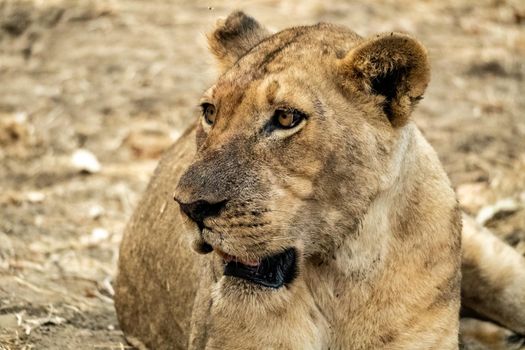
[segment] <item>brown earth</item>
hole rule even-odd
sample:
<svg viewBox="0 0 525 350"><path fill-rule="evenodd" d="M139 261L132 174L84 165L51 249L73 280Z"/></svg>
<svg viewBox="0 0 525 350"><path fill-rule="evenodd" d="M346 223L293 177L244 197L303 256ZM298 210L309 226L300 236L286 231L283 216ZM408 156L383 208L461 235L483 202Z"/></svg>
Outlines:
<svg viewBox="0 0 525 350"><path fill-rule="evenodd" d="M218 18L240 7L273 29L325 21L347 25L363 35L395 30L412 33L428 47L433 65L433 80L414 118L437 150L455 186L463 208L473 215L489 212L485 224L525 255L525 3L520 0L369 1L251 0L241 2L144 0L94 1L36 0L28 1L0 0L0 349L129 349L118 328L112 301L112 284L122 231L162 152L196 116L196 106L200 93L211 83L215 72L203 36ZM88 150L97 157L102 167L89 169L89 164L74 164L71 157L79 148ZM509 333L517 349L523 340Z"/></svg>

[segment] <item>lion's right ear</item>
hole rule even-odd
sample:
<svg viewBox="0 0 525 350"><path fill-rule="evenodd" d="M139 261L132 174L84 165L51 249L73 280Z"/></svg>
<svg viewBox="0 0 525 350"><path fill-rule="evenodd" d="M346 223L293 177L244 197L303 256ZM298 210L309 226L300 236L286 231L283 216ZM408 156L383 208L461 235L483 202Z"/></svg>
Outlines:
<svg viewBox="0 0 525 350"><path fill-rule="evenodd" d="M212 52L218 60L222 73L228 69L240 58L261 41L270 35L269 31L261 25L253 18L240 11L232 12L225 20L219 20L215 30L208 35L208 43Z"/></svg>

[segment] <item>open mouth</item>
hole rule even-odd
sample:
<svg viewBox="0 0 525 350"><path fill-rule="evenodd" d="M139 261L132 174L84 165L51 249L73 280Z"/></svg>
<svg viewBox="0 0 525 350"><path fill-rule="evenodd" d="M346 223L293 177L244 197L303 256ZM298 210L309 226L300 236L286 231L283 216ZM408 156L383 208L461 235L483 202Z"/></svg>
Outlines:
<svg viewBox="0 0 525 350"><path fill-rule="evenodd" d="M271 288L279 288L286 284L291 283L295 277L297 272L296 249L290 248L281 253L263 258L259 261L242 261L230 255L217 251L218 254L222 257L225 264L224 271L224 276L230 276L240 278L250 282Z"/></svg>

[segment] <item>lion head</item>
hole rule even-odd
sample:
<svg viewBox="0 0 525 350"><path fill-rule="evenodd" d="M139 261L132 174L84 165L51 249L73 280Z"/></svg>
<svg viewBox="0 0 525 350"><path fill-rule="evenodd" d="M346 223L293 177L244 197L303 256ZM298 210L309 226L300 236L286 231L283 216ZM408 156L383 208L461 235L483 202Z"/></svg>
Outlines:
<svg viewBox="0 0 525 350"><path fill-rule="evenodd" d="M202 113L197 128L197 153L192 163L181 178L175 192L175 198L193 230L194 249L202 253L217 252L225 263L224 274L229 284L247 283L264 288L277 288L290 283L301 273L301 266L307 259L328 260L347 235L359 235L361 222L371 202L379 192L392 185L395 169L396 145L400 137L400 130L408 121L412 110L422 95L429 81L429 65L424 47L406 34L390 33L365 39L343 27L327 24L291 28L272 34L252 18L237 11L220 23L208 37L211 50L218 60L222 71L216 83L204 93L200 103Z"/></svg>

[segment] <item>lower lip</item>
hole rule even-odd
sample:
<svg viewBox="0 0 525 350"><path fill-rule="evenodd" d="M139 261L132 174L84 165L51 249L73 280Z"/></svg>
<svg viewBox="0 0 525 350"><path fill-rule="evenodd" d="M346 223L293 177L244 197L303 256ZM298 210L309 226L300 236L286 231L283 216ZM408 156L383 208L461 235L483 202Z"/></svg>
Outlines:
<svg viewBox="0 0 525 350"><path fill-rule="evenodd" d="M256 285L277 289L292 282L295 278L297 274L297 253L294 248L290 248L282 253L263 259L259 265L251 266L241 263L237 264L233 261L226 263L224 270L224 275L233 277L243 279Z"/></svg>

